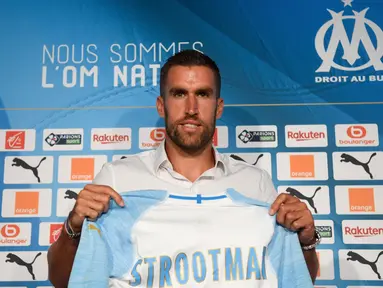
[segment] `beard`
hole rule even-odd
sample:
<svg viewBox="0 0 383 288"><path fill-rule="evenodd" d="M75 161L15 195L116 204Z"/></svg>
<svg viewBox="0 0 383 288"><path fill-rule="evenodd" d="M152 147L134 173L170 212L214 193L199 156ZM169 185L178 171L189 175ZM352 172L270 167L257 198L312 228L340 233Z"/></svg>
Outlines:
<svg viewBox="0 0 383 288"><path fill-rule="evenodd" d="M208 145L213 137L215 132L216 118L216 113L214 113L214 117L211 123L207 124L199 119L198 120L198 116L187 116L180 120L170 123L168 119L168 112L165 106L165 126L166 132L170 139L180 148L184 151L191 154L196 153L200 151ZM189 133L181 130L179 124L186 120L191 120L198 121L200 125L197 130L203 129L194 133Z"/></svg>

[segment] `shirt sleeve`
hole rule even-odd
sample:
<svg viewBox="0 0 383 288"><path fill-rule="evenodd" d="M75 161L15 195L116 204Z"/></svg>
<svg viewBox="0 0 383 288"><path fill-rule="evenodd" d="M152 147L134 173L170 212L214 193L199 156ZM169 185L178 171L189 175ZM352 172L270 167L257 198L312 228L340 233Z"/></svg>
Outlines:
<svg viewBox="0 0 383 288"><path fill-rule="evenodd" d="M115 182L113 168L111 163L105 163L102 167L102 168L97 174L92 182L92 184L102 185L109 186L115 190Z"/></svg>
<svg viewBox="0 0 383 288"><path fill-rule="evenodd" d="M275 234L272 241L269 246L269 258L277 276L278 280L278 288L310 288L314 287L312 281L307 265L304 258L303 252L300 246L297 233L288 230L279 225L276 225Z"/></svg>
<svg viewBox="0 0 383 288"><path fill-rule="evenodd" d="M260 186L263 196L263 201L270 204L273 203L277 196L277 192L273 183L270 176L266 170L262 170L262 176Z"/></svg>

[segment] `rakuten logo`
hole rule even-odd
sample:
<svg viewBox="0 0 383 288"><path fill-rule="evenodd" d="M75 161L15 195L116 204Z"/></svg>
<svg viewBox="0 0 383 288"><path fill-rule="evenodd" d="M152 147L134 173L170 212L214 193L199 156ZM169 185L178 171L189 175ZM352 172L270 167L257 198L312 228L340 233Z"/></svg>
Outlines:
<svg viewBox="0 0 383 288"><path fill-rule="evenodd" d="M383 243L383 220L343 220L342 222L343 238L343 242L346 244L379 244Z"/></svg>
<svg viewBox="0 0 383 288"><path fill-rule="evenodd" d="M94 128L92 131L92 135L91 150L127 150L131 149L131 128L109 128L111 129Z"/></svg>
<svg viewBox="0 0 383 288"><path fill-rule="evenodd" d="M327 140L327 127L324 125L286 125L285 129L286 147L325 147L328 145Z"/></svg>
<svg viewBox="0 0 383 288"><path fill-rule="evenodd" d="M380 235L383 235L383 228L375 228L370 226L370 227L363 228L358 226L356 227L352 227L346 226L345 229L345 235L351 235L355 237L368 237Z"/></svg>
<svg viewBox="0 0 383 288"><path fill-rule="evenodd" d="M335 125L336 143L337 146L379 146L378 130L378 126L375 124L361 124L357 125Z"/></svg>

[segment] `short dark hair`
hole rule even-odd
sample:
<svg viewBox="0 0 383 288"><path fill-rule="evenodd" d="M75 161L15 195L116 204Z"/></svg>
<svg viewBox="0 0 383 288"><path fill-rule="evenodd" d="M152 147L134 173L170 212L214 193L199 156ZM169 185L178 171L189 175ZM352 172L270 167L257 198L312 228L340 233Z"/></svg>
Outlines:
<svg viewBox="0 0 383 288"><path fill-rule="evenodd" d="M221 82L221 78L219 69L215 62L208 56L196 50L183 50L179 52L168 58L166 62L161 69L160 74L160 93L163 98L166 94L165 87L169 70L174 66L204 66L210 68L213 72L215 76L217 98L221 97L220 96Z"/></svg>

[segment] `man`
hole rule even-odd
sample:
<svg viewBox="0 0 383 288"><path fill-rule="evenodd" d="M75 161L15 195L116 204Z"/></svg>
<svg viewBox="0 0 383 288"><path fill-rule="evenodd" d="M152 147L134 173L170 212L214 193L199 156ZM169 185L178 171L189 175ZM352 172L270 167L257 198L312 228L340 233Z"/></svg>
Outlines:
<svg viewBox="0 0 383 288"><path fill-rule="evenodd" d="M313 218L306 205L296 198L287 194L277 195L270 178L266 172L244 162L235 160L217 152L212 145L212 139L215 129L216 120L221 117L223 110L223 100L220 96L221 82L220 74L217 65L207 56L194 50L187 50L170 57L161 70L160 83L160 93L156 105L159 116L165 118L166 138L157 149L129 156L125 159L105 164L102 170L96 177L92 184L86 185L79 194L74 207L67 220L64 231L48 251L49 279L56 288L67 286L78 246L84 219L94 221L108 211L111 199L124 208L124 201L119 192L153 189L170 191L169 193L178 194L178 198L201 199L216 196L231 187L246 197L270 204L270 215L276 215L277 222L288 229L298 231L299 243L307 249L302 251L313 282L317 274L318 264L315 249L317 241ZM247 230L238 230L242 237L246 237ZM152 243L155 245L155 235Z"/></svg>

